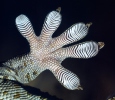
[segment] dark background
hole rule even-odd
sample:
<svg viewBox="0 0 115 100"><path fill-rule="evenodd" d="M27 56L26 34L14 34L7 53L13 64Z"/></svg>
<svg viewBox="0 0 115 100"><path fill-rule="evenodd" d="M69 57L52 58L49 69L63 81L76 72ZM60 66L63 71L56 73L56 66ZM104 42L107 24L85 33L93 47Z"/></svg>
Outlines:
<svg viewBox="0 0 115 100"><path fill-rule="evenodd" d="M41 31L44 20L47 14L53 10L57 9L59 7L63 8L61 12L62 16L62 22L60 26L53 36L54 37L59 35L69 27L73 24L78 22L82 22L86 23L91 22L94 24L90 27L89 33L86 37L78 42L82 42L90 40L98 41L102 41L105 42L105 46L99 53L96 57L89 59L67 59L61 64L66 68L77 74L81 81L81 84L84 89L83 91L75 90L73 91L65 89L63 86L62 87L50 71L46 71L41 74L38 78L29 84L30 85L38 88L42 91L48 92L49 94L57 96L58 98L62 98L64 100L107 100L110 96L114 96L115 94L115 59L114 61L115 55L115 41L114 43L115 37L115 5L114 0L59 0L4 0L4 2L0 1L1 8L0 17L1 15L0 22L0 62L6 61L11 58L29 52L29 46L26 40L20 34L17 29L15 25L15 19L18 15L23 14L27 15L31 21L35 31L37 35L39 35Z"/></svg>

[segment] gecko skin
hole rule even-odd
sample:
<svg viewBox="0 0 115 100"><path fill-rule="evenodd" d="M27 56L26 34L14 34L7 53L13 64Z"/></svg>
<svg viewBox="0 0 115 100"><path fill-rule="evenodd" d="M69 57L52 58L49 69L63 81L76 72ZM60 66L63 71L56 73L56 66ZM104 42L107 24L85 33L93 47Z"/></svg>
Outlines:
<svg viewBox="0 0 115 100"><path fill-rule="evenodd" d="M109 98L108 100L115 100L115 97L111 97L113 98Z"/></svg>
<svg viewBox="0 0 115 100"><path fill-rule="evenodd" d="M64 32L59 36L52 39L52 35L56 30L59 26L61 22L60 8L59 8L55 11L53 11L48 14L44 22L40 36L36 36L30 21L29 20L26 16L22 14L17 17L16 20L16 25L20 33L21 33L24 38L26 38L30 46L30 51L28 54L21 57L17 57L9 60L7 62L3 63L2 67L0 67L0 100L50 100L47 98L45 99L39 96L33 95L32 94L28 95L28 92L19 85L14 82L18 82L22 84L27 83L28 83L33 80L41 73L45 70L50 70L54 75L59 82L66 88L70 90L76 90L74 89L82 90L82 88L80 84L80 80L77 75L62 66L61 63L63 60L69 57L74 58L90 58L96 56L99 50L104 46L104 42L99 42L97 43L93 41L89 41L64 48L63 46L77 41L80 40L86 36L88 32L88 30L91 24L78 23L73 25Z"/></svg>

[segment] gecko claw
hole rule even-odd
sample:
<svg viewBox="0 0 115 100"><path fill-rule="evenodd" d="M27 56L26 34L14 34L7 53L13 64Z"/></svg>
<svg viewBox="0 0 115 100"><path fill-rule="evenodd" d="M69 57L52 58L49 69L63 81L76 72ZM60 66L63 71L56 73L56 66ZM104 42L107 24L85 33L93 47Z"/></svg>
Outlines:
<svg viewBox="0 0 115 100"><path fill-rule="evenodd" d="M78 86L78 90L82 90L84 89L80 86Z"/></svg>
<svg viewBox="0 0 115 100"><path fill-rule="evenodd" d="M85 25L89 28L92 24L92 22L88 23Z"/></svg>
<svg viewBox="0 0 115 100"><path fill-rule="evenodd" d="M59 7L55 10L60 13L61 11L61 7Z"/></svg>
<svg viewBox="0 0 115 100"><path fill-rule="evenodd" d="M102 49L104 46L105 45L104 42L98 42L99 49Z"/></svg>

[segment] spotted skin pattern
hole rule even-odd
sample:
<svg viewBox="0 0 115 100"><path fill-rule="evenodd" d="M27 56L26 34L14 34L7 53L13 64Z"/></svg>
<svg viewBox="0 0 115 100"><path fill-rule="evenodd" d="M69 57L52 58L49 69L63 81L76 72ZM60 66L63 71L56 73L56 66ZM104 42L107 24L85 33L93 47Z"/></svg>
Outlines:
<svg viewBox="0 0 115 100"><path fill-rule="evenodd" d="M103 42L99 42L97 43L93 41L89 41L64 48L63 46L77 41L83 38L87 35L89 27L90 27L91 23L88 24L80 23L75 24L69 28L59 36L52 39L52 35L56 30L59 26L61 22L61 19L60 8L58 8L57 11L53 11L48 14L44 22L40 36L36 36L29 18L22 14L20 15L16 18L16 25L19 31L24 38L26 38L29 43L30 47L30 52L26 55L8 60L7 62L3 63L3 67L0 67L0 100L49 100L46 98L42 98L39 96L32 95L32 94L28 95L28 92L25 90L19 85L14 82L15 81L16 81L22 84L27 83L28 83L36 78L39 74L45 70L50 70L61 84L66 88L70 90L74 90L76 89L81 90L83 89L80 84L80 80L77 75L62 66L61 63L63 60L69 57L74 58L90 58L95 56L98 52L104 45L104 43ZM4 80L8 79L7 80L7 81Z"/></svg>

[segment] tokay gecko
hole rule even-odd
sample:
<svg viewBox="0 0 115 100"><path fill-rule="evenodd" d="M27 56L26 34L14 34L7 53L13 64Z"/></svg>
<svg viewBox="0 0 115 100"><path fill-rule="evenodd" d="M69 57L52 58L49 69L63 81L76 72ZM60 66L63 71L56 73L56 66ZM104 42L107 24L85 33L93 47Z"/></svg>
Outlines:
<svg viewBox="0 0 115 100"><path fill-rule="evenodd" d="M23 84L28 83L36 78L41 73L45 70L50 70L59 82L66 88L70 90L74 90L76 89L81 90L83 89L80 84L80 80L77 75L65 68L61 65L61 62L67 58L90 58L96 56L101 48L103 48L104 44L105 43L101 42L88 41L70 46L66 47L62 47L64 46L82 39L83 38L87 35L88 31L89 28L92 23L85 24L83 23L78 23L73 25L60 35L60 36L53 38L52 37L53 34L59 26L61 22L61 15L60 13L61 9L60 7L55 11L53 11L48 14L45 19L40 36L36 36L31 23L27 16L26 16L22 14L17 17L15 21L16 23L17 28L23 37L26 38L30 46L30 52L26 55L24 55L20 57L16 57L7 61L7 62L2 63L2 65L0 68L0 100L50 100L47 98L45 98L39 95L39 96L29 93L19 84Z"/></svg>

